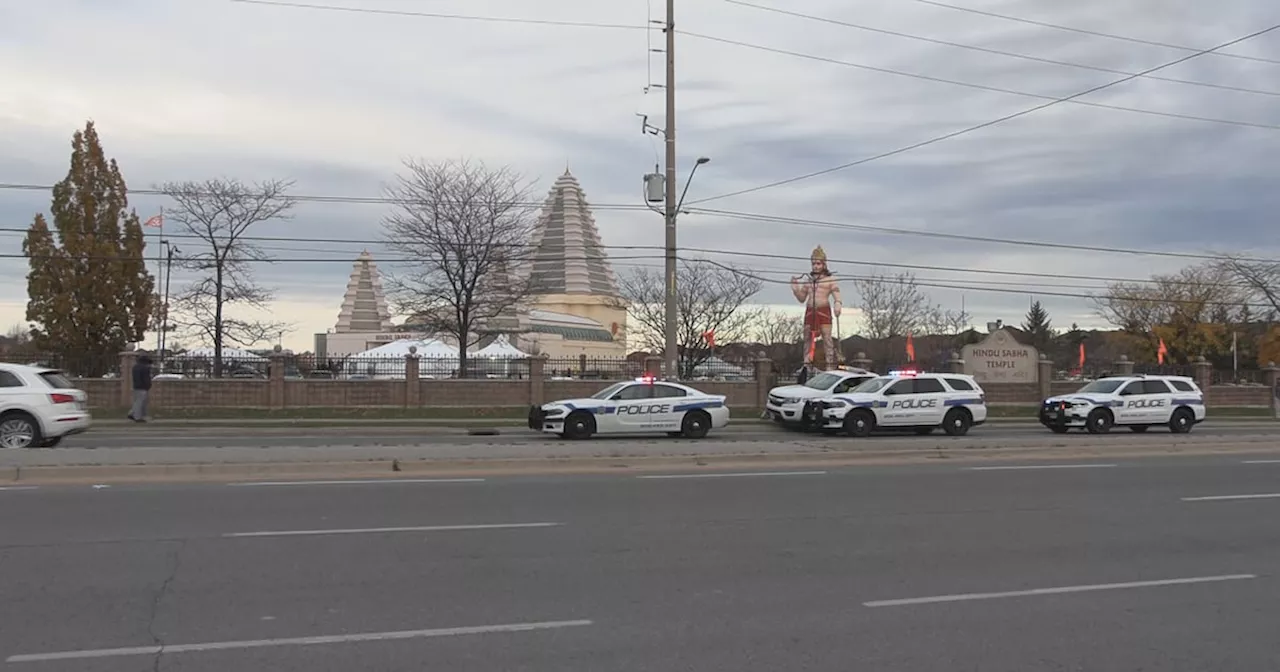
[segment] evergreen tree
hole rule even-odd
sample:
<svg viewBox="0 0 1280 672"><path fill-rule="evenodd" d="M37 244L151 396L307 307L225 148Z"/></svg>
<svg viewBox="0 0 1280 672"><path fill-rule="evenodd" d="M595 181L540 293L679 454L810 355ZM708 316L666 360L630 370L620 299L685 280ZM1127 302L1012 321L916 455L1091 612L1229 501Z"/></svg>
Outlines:
<svg viewBox="0 0 1280 672"><path fill-rule="evenodd" d="M1023 323L1022 328L1030 337L1034 346L1041 352L1047 354L1054 335L1048 313L1043 307L1039 301L1034 301Z"/></svg>
<svg viewBox="0 0 1280 672"><path fill-rule="evenodd" d="M127 188L115 161L106 159L92 121L87 123L84 130L75 132L68 176L52 188L52 228L43 214L37 214L24 241L24 255L29 259L27 320L36 324L31 333L34 347L61 360L61 366L78 375L94 378L114 369L117 355L127 344L141 341L148 325L153 305L154 280L145 267L145 239L136 212L127 211Z"/></svg>

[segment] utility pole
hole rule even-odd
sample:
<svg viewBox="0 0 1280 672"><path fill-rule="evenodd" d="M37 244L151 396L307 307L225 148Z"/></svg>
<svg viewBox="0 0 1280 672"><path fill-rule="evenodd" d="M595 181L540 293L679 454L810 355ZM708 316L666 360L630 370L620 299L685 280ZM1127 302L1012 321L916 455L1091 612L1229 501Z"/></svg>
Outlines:
<svg viewBox="0 0 1280 672"><path fill-rule="evenodd" d="M170 292L170 285L174 252L178 250L166 242L166 265L164 277L164 288L162 306L163 311L160 338L159 356L163 367L167 345L167 333L169 328Z"/></svg>
<svg viewBox="0 0 1280 672"><path fill-rule="evenodd" d="M666 105L665 124L665 299L665 342L664 351L667 377L673 380L678 379L677 308L677 264L676 231L677 207L676 158L675 43L674 22L675 0L667 0L665 30L666 79L665 84Z"/></svg>

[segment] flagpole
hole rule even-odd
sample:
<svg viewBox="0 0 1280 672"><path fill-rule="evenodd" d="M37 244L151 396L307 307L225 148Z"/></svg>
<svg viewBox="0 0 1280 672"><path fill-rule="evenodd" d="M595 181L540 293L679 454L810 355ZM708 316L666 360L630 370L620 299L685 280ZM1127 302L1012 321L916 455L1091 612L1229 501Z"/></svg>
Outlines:
<svg viewBox="0 0 1280 672"><path fill-rule="evenodd" d="M158 231L159 243L157 249L157 280L163 280L164 266L163 250L165 243L163 234L164 230L164 225L163 206L161 206L159 214L159 222ZM163 329L159 329L157 335L157 357L163 357Z"/></svg>
<svg viewBox="0 0 1280 672"><path fill-rule="evenodd" d="M1238 380L1238 357L1237 340L1238 332L1233 332L1233 341L1232 345L1233 363L1233 377Z"/></svg>

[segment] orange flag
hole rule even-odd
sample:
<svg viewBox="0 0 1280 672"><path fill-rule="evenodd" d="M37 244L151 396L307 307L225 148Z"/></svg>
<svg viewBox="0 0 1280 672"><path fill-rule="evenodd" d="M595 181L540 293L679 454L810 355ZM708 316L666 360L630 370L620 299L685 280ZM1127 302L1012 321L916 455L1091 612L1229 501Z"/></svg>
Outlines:
<svg viewBox="0 0 1280 672"><path fill-rule="evenodd" d="M714 348L715 346L715 330L706 330L703 335L704 340L708 343L709 347Z"/></svg>
<svg viewBox="0 0 1280 672"><path fill-rule="evenodd" d="M908 334L906 341L906 352L909 362L914 362L915 358L915 351L913 343L913 338L911 334Z"/></svg>
<svg viewBox="0 0 1280 672"><path fill-rule="evenodd" d="M1167 348L1162 338L1160 338L1158 347L1157 351L1158 361L1159 364L1163 365L1165 358L1167 355Z"/></svg>
<svg viewBox="0 0 1280 672"><path fill-rule="evenodd" d="M1082 341L1079 346L1079 362L1078 366L1083 369L1086 359L1085 350L1085 346Z"/></svg>

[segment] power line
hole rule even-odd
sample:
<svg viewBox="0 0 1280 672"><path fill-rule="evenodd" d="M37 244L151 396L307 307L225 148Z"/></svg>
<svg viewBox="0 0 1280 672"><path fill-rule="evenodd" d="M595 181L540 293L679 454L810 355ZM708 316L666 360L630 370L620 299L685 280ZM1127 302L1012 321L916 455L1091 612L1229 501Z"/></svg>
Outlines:
<svg viewBox="0 0 1280 672"><path fill-rule="evenodd" d="M1199 51L1197 48L1169 43L1154 41L1050 23L949 4L932 0L913 0L923 4L1031 25L1133 43L1191 52ZM1280 60L1230 53L1215 52L1210 55L1221 57L1273 64L1280 64Z"/></svg>
<svg viewBox="0 0 1280 672"><path fill-rule="evenodd" d="M291 200L302 202L357 204L386 204L395 205L404 203L405 199L386 197L371 197L328 195L296 195L284 194ZM26 183L0 183L0 190L41 191L51 191L55 186ZM589 203L591 209L608 210L649 210L645 205L621 203ZM165 190L155 189L127 189L127 195L169 196ZM545 205L545 201L513 201L503 205L518 207L540 207ZM201 196L210 194L195 190L178 192L187 196ZM434 202L443 204L460 202L438 199ZM261 194L251 193L247 196L258 196Z"/></svg>
<svg viewBox="0 0 1280 672"><path fill-rule="evenodd" d="M654 30L650 26L593 22L507 17L498 17L384 9L366 8L271 0L228 0L231 2L296 9L409 17L503 23L557 26L565 27L631 30Z"/></svg>
<svg viewBox="0 0 1280 672"><path fill-rule="evenodd" d="M764 190L836 172L900 154L1003 123L1075 99L1190 60L1195 58L1280 29L1280 23L1216 46L1102 85L1096 86L1063 98L1058 98L1034 107L896 149L822 170L737 191L692 201L690 205L698 204Z"/></svg>
<svg viewBox="0 0 1280 672"><path fill-rule="evenodd" d="M1084 101L1016 90L885 68L763 45L685 31L680 31L685 36L767 52L881 73L993 92L1051 101L1050 105L1065 102L1083 106L1185 120L1273 130L1280 130L1280 125L1215 118ZM1134 74L1127 79L1137 78L1141 74Z"/></svg>
<svg viewBox="0 0 1280 672"><path fill-rule="evenodd" d="M764 11L771 12L819 22L908 39L995 55L1047 64L1121 75L1136 74L1129 71L1045 58L973 45L954 42L857 24L836 19L760 5L740 0L724 0L729 3ZM1200 87L1271 96L1280 96L1280 91L1263 90L1167 77L1148 75L1147 79Z"/></svg>
<svg viewBox="0 0 1280 672"><path fill-rule="evenodd" d="M1089 245L997 238L993 237L866 225L767 215L716 209L691 208L690 213L761 222L776 223L841 230L852 230L891 235L900 235L924 237L934 239L957 240L1048 249L1059 249L1095 253L1106 253L1214 261L1221 261L1225 255L1187 253L1112 247L1100 245ZM1241 261L1264 262L1273 261L1252 257L1242 257Z"/></svg>

